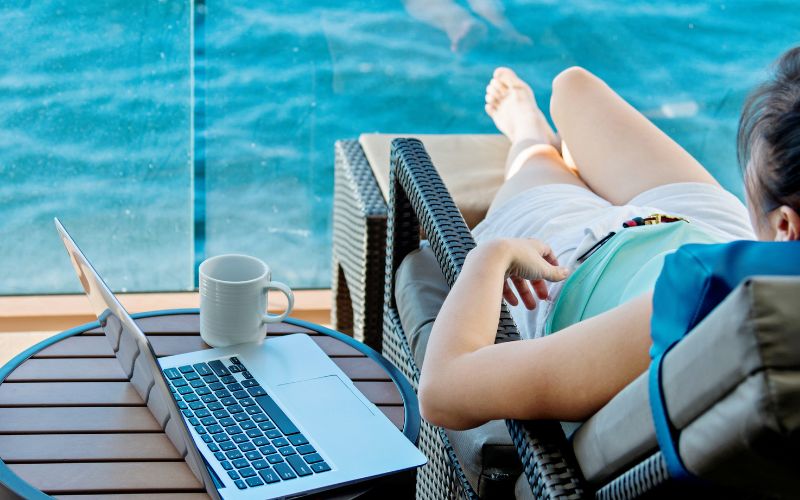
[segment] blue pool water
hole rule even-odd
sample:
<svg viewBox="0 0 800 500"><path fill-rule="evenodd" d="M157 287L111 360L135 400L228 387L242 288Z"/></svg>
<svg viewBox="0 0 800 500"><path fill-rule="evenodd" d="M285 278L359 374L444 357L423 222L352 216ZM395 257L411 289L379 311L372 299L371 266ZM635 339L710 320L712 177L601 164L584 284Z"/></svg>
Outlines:
<svg viewBox="0 0 800 500"><path fill-rule="evenodd" d="M238 251L260 256L274 268L274 277L297 287L329 286L333 141L371 131L432 133L495 132L483 109L483 90L495 66L510 65L531 83L543 108L547 108L552 78L566 66L581 64L599 75L704 163L727 188L742 196L734 146L736 120L746 92L765 76L768 63L800 39L800 12L794 1L749 2L635 1L370 0L366 1L206 0L201 76L205 114L192 131L191 6L189 0L3 0L0 4L0 25L6 35L0 47L0 294L78 291L50 219L59 215L115 290L184 290L194 287L195 250L208 255ZM205 141L205 191L199 190L193 174L193 144L198 133ZM205 196L204 239L195 241L195 196ZM110 238L95 238L100 227L112 230Z"/></svg>

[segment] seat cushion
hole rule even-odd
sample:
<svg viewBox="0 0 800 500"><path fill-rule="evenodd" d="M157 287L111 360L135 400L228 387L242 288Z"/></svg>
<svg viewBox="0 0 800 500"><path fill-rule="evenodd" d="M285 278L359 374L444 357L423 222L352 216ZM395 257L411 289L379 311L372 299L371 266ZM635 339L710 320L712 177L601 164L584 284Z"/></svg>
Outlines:
<svg viewBox="0 0 800 500"><path fill-rule="evenodd" d="M399 317L418 368L422 366L428 339L434 321L449 290L447 284L431 248L423 248L409 254L399 266L395 279L395 298ZM504 421L496 420L466 431L446 431L468 481L482 498L506 498L513 494L514 483L522 468L514 446Z"/></svg>
<svg viewBox="0 0 800 500"><path fill-rule="evenodd" d="M441 271L435 256L430 248L426 247L412 252L401 262L395 277L395 298L398 314L417 367L422 367L428 339L434 321L450 289Z"/></svg>
<svg viewBox="0 0 800 500"><path fill-rule="evenodd" d="M800 491L800 477L796 473L800 465L800 309L800 277L755 277L739 286L665 357L662 374L666 404L672 423L681 431L678 446L683 462L692 473L723 485L746 488L780 495ZM572 436L575 455L587 480L597 484L603 483L658 450L649 406L647 374L643 374L622 391Z"/></svg>
<svg viewBox="0 0 800 500"><path fill-rule="evenodd" d="M392 140L399 137L417 138L422 141L433 162L469 227L472 228L484 218L495 194L504 181L505 163L510 143L504 136L495 134L444 134L440 135L424 134L361 134L359 141L385 199L389 200L389 177L390 145Z"/></svg>

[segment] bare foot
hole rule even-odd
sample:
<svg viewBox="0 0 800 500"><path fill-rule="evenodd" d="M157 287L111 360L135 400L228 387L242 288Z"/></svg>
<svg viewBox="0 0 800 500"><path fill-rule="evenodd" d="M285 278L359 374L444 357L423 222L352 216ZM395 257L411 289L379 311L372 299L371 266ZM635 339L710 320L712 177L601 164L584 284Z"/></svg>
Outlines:
<svg viewBox="0 0 800 500"><path fill-rule="evenodd" d="M529 139L552 145L560 151L560 139L549 125L544 115L537 105L532 89L509 68L501 67L495 70L493 77L486 89L485 108L487 113L493 120L499 131L508 137L512 143Z"/></svg>

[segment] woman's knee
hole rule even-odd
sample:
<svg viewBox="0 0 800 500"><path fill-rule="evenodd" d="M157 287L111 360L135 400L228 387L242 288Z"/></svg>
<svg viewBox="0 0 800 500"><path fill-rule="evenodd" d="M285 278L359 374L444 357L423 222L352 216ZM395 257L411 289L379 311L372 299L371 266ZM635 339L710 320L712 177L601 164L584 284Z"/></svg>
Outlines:
<svg viewBox="0 0 800 500"><path fill-rule="evenodd" d="M559 73L554 79L552 83L552 95L550 105L550 109L551 115L555 120L557 116L574 109L580 100L580 96L588 90L602 81L596 76L584 68L577 66L572 66Z"/></svg>

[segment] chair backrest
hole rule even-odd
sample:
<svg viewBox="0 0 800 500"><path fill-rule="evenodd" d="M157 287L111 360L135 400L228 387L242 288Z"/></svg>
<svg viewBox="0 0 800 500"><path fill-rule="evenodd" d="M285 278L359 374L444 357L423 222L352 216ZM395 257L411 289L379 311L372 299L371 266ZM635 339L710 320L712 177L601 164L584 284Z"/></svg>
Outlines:
<svg viewBox="0 0 800 500"><path fill-rule="evenodd" d="M359 142L385 199L389 200L390 192L390 152L391 142L397 137L409 137L420 140L436 166L436 170L447 187L456 205L470 228L474 227L484 218L495 195L505 180L505 163L510 144L505 136L498 134L417 134L405 135L377 134L360 134Z"/></svg>
<svg viewBox="0 0 800 500"><path fill-rule="evenodd" d="M722 485L778 494L800 491L800 477L796 473L800 465L800 309L800 277L754 277L739 286L686 337L666 355L662 375L670 419L680 432L679 447L681 458L692 473ZM647 378L645 373L622 391L578 430L573 437L574 452L587 480L600 485L650 456L657 448L649 401Z"/></svg>

